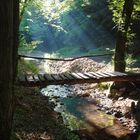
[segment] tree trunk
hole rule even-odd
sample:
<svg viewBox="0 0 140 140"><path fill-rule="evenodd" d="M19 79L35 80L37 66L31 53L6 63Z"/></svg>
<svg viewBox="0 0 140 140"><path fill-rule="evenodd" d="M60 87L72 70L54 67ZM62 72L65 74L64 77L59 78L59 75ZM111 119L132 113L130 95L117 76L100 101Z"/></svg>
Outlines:
<svg viewBox="0 0 140 140"><path fill-rule="evenodd" d="M13 75L14 73L13 77L14 75L14 81L17 74L17 67L18 57L18 53L19 39L19 0L13 0L13 34L14 32L13 40L14 44L13 42L13 62L14 70Z"/></svg>
<svg viewBox="0 0 140 140"><path fill-rule="evenodd" d="M15 43L15 40L17 40L17 28L16 26L16 31L14 31L16 25L14 25L15 23L15 18L18 19L18 17L14 17L14 11L15 6L13 1L16 1L14 0L2 0L0 6L0 20L1 18L0 27L0 140L9 140L10 138L11 130L12 126L13 110L14 85L14 81L16 68L16 60L15 60L17 57L17 43Z"/></svg>
<svg viewBox="0 0 140 140"><path fill-rule="evenodd" d="M115 67L114 68L115 71L124 72L125 70L126 64L125 59L126 47L125 46L126 42L126 38L122 31L118 31L117 34L117 38L115 51L114 64Z"/></svg>
<svg viewBox="0 0 140 140"><path fill-rule="evenodd" d="M133 11L133 7L134 5L133 0L125 0L123 8L122 18L126 19L124 20L125 24L124 22L124 28L120 30L119 28L117 34L116 46L115 50L114 65L114 70L117 71L121 72L125 72L126 64L125 60L126 52L126 51L127 35L128 31L131 21L131 16Z"/></svg>
<svg viewBox="0 0 140 140"><path fill-rule="evenodd" d="M133 7L134 5L133 0L125 0L124 3L123 7L122 18L124 21L124 25L121 25L121 27L119 27L117 33L116 46L115 50L114 65L114 70L117 71L121 72L125 72L126 64L125 58L126 56L126 46L127 42L128 30L130 26L132 13L133 11ZM110 94L109 96L114 98L119 95L120 96L118 93L119 93L119 89L122 88L126 87L128 83L124 82L114 82L112 86L110 88ZM116 93L114 93L114 89L118 89L116 91Z"/></svg>

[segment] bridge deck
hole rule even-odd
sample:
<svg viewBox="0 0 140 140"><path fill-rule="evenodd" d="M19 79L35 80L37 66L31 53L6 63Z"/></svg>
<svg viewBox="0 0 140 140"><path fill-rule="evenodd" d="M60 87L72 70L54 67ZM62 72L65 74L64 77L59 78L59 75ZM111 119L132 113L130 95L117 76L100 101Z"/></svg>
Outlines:
<svg viewBox="0 0 140 140"><path fill-rule="evenodd" d="M55 85L72 84L90 83L106 82L111 81L140 81L140 74L135 73L127 74L129 73L111 72L87 72L83 73L69 73L51 74L33 74L27 75L27 74L19 76L17 82L20 85L31 87L40 86L40 87L44 87L48 85Z"/></svg>

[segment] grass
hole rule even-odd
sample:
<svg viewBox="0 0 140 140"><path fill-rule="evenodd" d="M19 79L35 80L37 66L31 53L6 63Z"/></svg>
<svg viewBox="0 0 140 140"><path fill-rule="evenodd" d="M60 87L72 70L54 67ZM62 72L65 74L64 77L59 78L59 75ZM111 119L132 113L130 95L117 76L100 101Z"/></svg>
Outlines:
<svg viewBox="0 0 140 140"><path fill-rule="evenodd" d="M136 72L140 72L140 56L133 57L132 55L129 55L126 60L127 64L126 69L128 71Z"/></svg>
<svg viewBox="0 0 140 140"><path fill-rule="evenodd" d="M19 75L25 73L25 72L28 73L35 73L35 74L39 72L39 68L37 68L37 66L35 62L28 61L23 59L21 59L18 63L18 73Z"/></svg>

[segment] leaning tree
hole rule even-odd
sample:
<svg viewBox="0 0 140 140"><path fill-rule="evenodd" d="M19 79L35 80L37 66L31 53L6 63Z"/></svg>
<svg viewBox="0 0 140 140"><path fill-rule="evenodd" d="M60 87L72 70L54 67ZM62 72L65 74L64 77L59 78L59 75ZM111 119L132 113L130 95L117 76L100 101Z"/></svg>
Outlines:
<svg viewBox="0 0 140 140"><path fill-rule="evenodd" d="M1 18L0 27L0 139L3 140L9 140L10 138L11 131L12 125L13 112L14 96L14 83L16 75L17 65L17 57L18 39L18 35L19 7L19 1L17 0L1 0L0 9L0 20Z"/></svg>

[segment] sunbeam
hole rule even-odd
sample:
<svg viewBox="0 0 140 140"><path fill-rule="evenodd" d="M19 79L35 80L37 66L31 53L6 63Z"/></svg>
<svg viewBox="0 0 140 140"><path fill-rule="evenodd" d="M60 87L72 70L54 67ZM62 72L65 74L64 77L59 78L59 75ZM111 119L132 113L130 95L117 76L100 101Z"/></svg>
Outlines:
<svg viewBox="0 0 140 140"><path fill-rule="evenodd" d="M27 24L29 28L29 35L31 39L32 40L37 41L35 40L43 41L32 51L32 55L38 55L40 51L41 57L43 53L44 54L48 53L53 54L58 54L54 56L67 58L68 57L73 57L92 54L105 52L107 47L108 48L113 48L114 46L114 39L111 33L106 29L105 24L105 20L100 20L100 22L97 22L94 18L99 15L100 16L107 15L101 11L106 11L106 9L105 4L101 5L101 7L98 11L93 9L93 13L91 15L86 9L91 4L91 1L84 1L80 4L72 0L42 0L38 0L42 5L41 9L37 10L35 6L31 4L30 7L32 7L34 13L38 13L37 17L39 16L40 20L37 19L39 18L34 18L35 15L31 14L27 16L28 18ZM80 6L77 9L76 6ZM29 22L32 20L34 22Z"/></svg>

